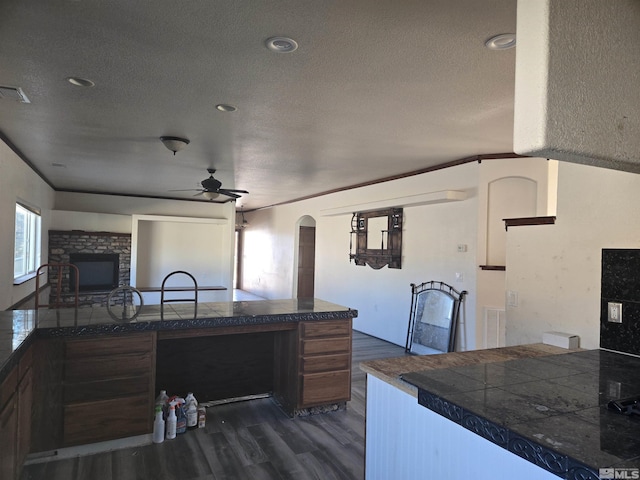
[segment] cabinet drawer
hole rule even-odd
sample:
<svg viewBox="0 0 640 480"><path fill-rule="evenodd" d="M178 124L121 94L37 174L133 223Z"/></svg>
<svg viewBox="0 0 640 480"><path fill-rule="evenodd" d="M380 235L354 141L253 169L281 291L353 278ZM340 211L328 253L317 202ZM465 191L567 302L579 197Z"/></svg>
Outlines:
<svg viewBox="0 0 640 480"><path fill-rule="evenodd" d="M17 403L15 399L11 399L3 408L0 408L0 478L10 480L17 478L16 473L16 457L17 451L16 438L18 426L17 411Z"/></svg>
<svg viewBox="0 0 640 480"><path fill-rule="evenodd" d="M66 404L84 402L89 402L117 398L124 398L125 402L130 397L140 395L149 395L151 391L151 381L149 375L145 375L127 378L113 379L64 385L63 403Z"/></svg>
<svg viewBox="0 0 640 480"><path fill-rule="evenodd" d="M328 373L310 374L302 375L302 393L301 403L303 407L350 400L350 371L341 371Z"/></svg>
<svg viewBox="0 0 640 480"><path fill-rule="evenodd" d="M350 351L351 342L349 337L342 337L340 338L316 339L307 340L307 339L302 340L301 351L301 355L318 355L323 354L346 353Z"/></svg>
<svg viewBox="0 0 640 480"><path fill-rule="evenodd" d="M138 376L148 374L153 367L151 363L152 357L151 353L143 353L141 354L132 354L120 355L113 357L89 357L81 359L68 360L65 365L65 383L93 382L99 380L114 379L120 377Z"/></svg>
<svg viewBox="0 0 640 480"><path fill-rule="evenodd" d="M123 354L149 352L153 350L153 337L151 333L142 333L138 334L131 334L116 337L112 336L96 337L85 339L76 339L65 341L65 359L71 359L102 356L109 356Z"/></svg>
<svg viewBox="0 0 640 480"><path fill-rule="evenodd" d="M64 407L64 446L76 445L150 433L152 412L150 412L149 395L130 397L125 401L117 399L68 405Z"/></svg>
<svg viewBox="0 0 640 480"><path fill-rule="evenodd" d="M17 388L18 380L18 368L14 367L4 380L0 385L0 411L4 406L14 394Z"/></svg>
<svg viewBox="0 0 640 480"><path fill-rule="evenodd" d="M22 379L25 374L32 365L33 363L33 347L29 347L24 353L20 359L18 367L19 371L19 379Z"/></svg>
<svg viewBox="0 0 640 480"><path fill-rule="evenodd" d="M33 403L33 370L28 369L26 373L22 378L19 384L17 405L18 403L18 419L17 446L17 465L21 466L25 459L31 448L31 431L33 411L32 407Z"/></svg>
<svg viewBox="0 0 640 480"><path fill-rule="evenodd" d="M305 322L301 323L302 331L302 336L306 338L336 336L347 336L350 334L351 326L351 322L346 320L340 321Z"/></svg>
<svg viewBox="0 0 640 480"><path fill-rule="evenodd" d="M324 355L320 356L304 357L301 358L301 373L311 373L326 372L340 370L348 370L350 366L350 356L347 352L346 354Z"/></svg>
<svg viewBox="0 0 640 480"><path fill-rule="evenodd" d="M0 409L0 431L4 431L4 430L9 428L10 422L12 424L17 421L14 415L17 409L17 402L12 398L4 407ZM10 435L9 438L12 444L16 442L14 440Z"/></svg>

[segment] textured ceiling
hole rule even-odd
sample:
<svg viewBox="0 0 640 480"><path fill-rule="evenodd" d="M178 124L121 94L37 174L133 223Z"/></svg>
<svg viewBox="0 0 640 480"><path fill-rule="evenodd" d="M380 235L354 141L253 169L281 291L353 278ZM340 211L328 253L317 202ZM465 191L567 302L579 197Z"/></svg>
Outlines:
<svg viewBox="0 0 640 480"><path fill-rule="evenodd" d="M22 87L31 104L0 99L0 131L56 189L189 198L196 192L170 192L198 187L208 167L216 168L223 187L249 190L236 204L256 208L419 169L478 154L512 152L515 49L496 52L484 48L484 41L495 34L515 31L516 0L319 1L207 0L186 1L4 0L0 22L0 85ZM297 52L276 54L266 49L263 41L275 35L288 35L299 43ZM185 136L192 142L174 156L158 140L161 135ZM93 88L76 87L64 80L71 75L94 80ZM223 113L214 108L217 103L235 104L237 112Z"/></svg>

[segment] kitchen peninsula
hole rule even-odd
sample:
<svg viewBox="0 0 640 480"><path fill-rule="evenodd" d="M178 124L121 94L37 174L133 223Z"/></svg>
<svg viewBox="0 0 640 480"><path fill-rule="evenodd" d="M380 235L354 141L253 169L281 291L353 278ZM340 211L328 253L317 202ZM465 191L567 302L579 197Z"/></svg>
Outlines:
<svg viewBox="0 0 640 480"><path fill-rule="evenodd" d="M640 464L640 442L637 434L640 424L637 416L622 415L607 409L607 401L638 396L640 358L599 349L572 351L541 344L533 344L502 348L365 362L360 367L367 372L367 400L366 465L367 479L414 478L426 471L435 478L494 480L520 478L541 480L564 479L598 480L600 468L638 471Z"/></svg>
<svg viewBox="0 0 640 480"><path fill-rule="evenodd" d="M233 302L164 305L164 311L157 305L145 306L133 321L117 320L103 307L52 310L48 309L0 312L0 394L2 418L13 418L3 423L3 438L24 443L21 451L1 454L4 462L10 453L17 469L28 452L46 451L61 447L149 433L152 428L153 403L158 390L184 395L191 390L201 402L270 393L290 416L303 415L345 407L350 397L351 363L351 319L357 316L357 311L317 299L289 299ZM29 374L29 391L20 397L25 371ZM25 400L34 407L27 409Z"/></svg>

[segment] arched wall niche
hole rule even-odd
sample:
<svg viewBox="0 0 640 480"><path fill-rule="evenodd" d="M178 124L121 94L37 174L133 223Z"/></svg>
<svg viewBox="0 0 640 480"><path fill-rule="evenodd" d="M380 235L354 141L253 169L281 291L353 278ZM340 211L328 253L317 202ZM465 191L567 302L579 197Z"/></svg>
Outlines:
<svg viewBox="0 0 640 480"><path fill-rule="evenodd" d="M510 176L496 179L488 183L487 208L487 237L486 260L488 265L506 265L506 232L504 222L504 218L532 217L536 216L538 199L538 183L531 178L518 176Z"/></svg>

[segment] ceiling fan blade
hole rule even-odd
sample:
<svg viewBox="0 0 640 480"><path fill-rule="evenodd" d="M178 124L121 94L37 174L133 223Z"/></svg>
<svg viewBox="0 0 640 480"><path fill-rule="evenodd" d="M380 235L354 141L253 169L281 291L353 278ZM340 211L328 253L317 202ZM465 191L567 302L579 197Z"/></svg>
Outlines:
<svg viewBox="0 0 640 480"><path fill-rule="evenodd" d="M216 192L227 196L228 196L232 198L240 198L241 196L235 193L232 192L235 192L230 190L224 189L220 189Z"/></svg>
<svg viewBox="0 0 640 480"><path fill-rule="evenodd" d="M231 192L248 194L249 192L245 190L235 189L224 189L222 188L218 190L220 191Z"/></svg>
<svg viewBox="0 0 640 480"><path fill-rule="evenodd" d="M232 199L237 199L241 197L241 194L248 194L248 191L239 189L229 189L221 188L221 182L213 177L213 175L216 171L214 168L206 169L211 176L200 182L202 186L202 189L191 189L169 190L171 192L184 192L193 191L198 192L194 196L203 196L210 200L214 198L219 194L224 195Z"/></svg>

